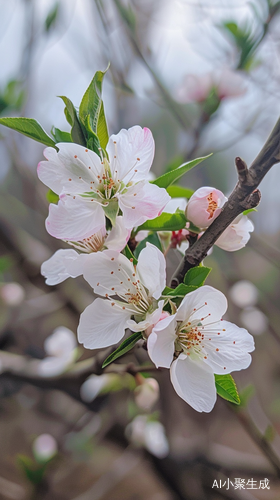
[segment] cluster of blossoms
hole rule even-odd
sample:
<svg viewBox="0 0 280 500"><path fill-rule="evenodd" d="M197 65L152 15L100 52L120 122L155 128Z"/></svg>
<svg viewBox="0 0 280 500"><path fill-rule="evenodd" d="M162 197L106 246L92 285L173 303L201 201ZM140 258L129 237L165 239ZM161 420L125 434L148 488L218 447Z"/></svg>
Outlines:
<svg viewBox="0 0 280 500"><path fill-rule="evenodd" d="M88 349L101 348L117 344L124 336L127 328L134 332L140 332L147 341L148 354L157 367L170 368L171 381L178 395L198 411L211 412L216 400L215 374L220 375L247 368L251 361L250 352L254 350L253 338L247 331L221 319L227 308L227 301L222 293L209 286L202 286L186 295L177 309L170 296L166 295L166 263L163 252L148 242L139 255L137 264L122 253L130 237L131 231L148 220L159 216L171 198L166 190L148 182L147 177L154 157L154 141L151 133L148 129L135 126L110 137L106 153L100 150L100 155L79 145L71 143L57 143L58 151L48 147L44 153L47 160L40 163L38 167L39 178L60 197L58 204L51 204L46 224L47 231L53 236L67 242L74 248L59 250L41 266L48 285L55 285L70 277L83 276L98 296L81 315L78 330L78 340ZM206 187L196 191L187 204L186 217L203 232L219 214L226 198L219 190ZM253 228L245 216L240 216L219 239L217 243L222 249L235 250L245 245ZM180 234L186 238L189 232L187 227Z"/></svg>

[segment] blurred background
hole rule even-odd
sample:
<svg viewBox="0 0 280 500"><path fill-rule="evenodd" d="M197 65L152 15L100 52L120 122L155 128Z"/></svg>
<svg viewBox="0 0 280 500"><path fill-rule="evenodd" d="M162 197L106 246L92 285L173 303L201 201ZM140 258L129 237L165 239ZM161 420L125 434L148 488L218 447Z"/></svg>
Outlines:
<svg viewBox="0 0 280 500"><path fill-rule="evenodd" d="M280 172L277 164L261 183L262 201L256 213L250 214L256 228L246 248L238 252L225 252L216 247L204 264L213 268L208 283L223 291L229 299L228 319L248 329L255 337L256 347L250 369L234 375L243 402L239 408L219 399L211 414L198 414L175 394L166 370L143 373L93 373L109 352L86 352L76 341L76 330L80 313L92 300L92 291L82 279L70 280L54 287L47 287L40 273L40 264L62 245L45 231L44 222L48 211L47 190L36 178L36 165L42 158L43 146L2 126L0 132L0 448L0 500L178 500L261 499L276 500L280 498L280 315L279 308ZM105 79L103 96L110 134L137 124L149 127L155 136L156 154L152 169L155 175L177 167L184 161L213 152L213 156L186 175L180 184L193 190L205 185L214 186L229 195L237 181L233 158L240 155L249 165L261 148L278 118L280 110L280 2L268 0L28 0L0 0L0 116L25 116L37 119L49 134L52 127L69 130L63 112L64 104L55 96L67 95L77 107L95 72L111 65ZM119 363L149 364L146 350L139 348L128 354ZM170 276L181 258L178 250L171 250L168 259Z"/></svg>

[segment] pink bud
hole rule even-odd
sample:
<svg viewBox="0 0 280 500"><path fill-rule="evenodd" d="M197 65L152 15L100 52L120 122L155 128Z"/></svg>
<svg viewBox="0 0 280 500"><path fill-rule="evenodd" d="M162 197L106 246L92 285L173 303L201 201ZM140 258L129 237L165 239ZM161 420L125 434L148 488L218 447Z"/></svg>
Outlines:
<svg viewBox="0 0 280 500"><path fill-rule="evenodd" d="M199 228L207 228L220 213L222 206L226 203L227 199L222 192L215 188L209 187L202 187L197 190L191 197L187 205L186 212L186 218Z"/></svg>

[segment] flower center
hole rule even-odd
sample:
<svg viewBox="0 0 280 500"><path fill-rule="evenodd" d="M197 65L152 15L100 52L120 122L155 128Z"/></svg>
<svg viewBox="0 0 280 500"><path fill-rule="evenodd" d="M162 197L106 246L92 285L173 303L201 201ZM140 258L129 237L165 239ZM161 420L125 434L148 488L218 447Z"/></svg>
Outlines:
<svg viewBox="0 0 280 500"><path fill-rule="evenodd" d="M91 253L99 251L101 251L104 245L105 239L106 239L106 235L102 235L101 231L98 231L98 232L89 237L82 240L77 241L77 242L66 240L64 241L68 244L72 246L78 250L85 253Z"/></svg>
<svg viewBox="0 0 280 500"><path fill-rule="evenodd" d="M214 213L218 207L218 203L213 200L213 193L210 193L208 197L207 198L208 202L208 206L207 211L209 214L208 220L209 219L211 219L213 217Z"/></svg>

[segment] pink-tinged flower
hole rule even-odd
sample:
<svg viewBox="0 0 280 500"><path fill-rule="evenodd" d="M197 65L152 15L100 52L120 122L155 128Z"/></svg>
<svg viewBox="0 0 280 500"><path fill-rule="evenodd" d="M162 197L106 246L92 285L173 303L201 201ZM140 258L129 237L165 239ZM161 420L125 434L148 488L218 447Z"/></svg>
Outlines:
<svg viewBox="0 0 280 500"><path fill-rule="evenodd" d="M213 89L216 93L217 97L221 100L225 98L237 97L244 94L246 90L242 76L238 73L227 68L221 70L201 75L192 74L186 75L181 85L178 90L178 100L183 103L192 102L202 102L206 100Z"/></svg>
<svg viewBox="0 0 280 500"><path fill-rule="evenodd" d="M223 193L217 189L212 187L201 187L192 195L187 205L186 212L186 218L199 228L207 228L220 213L223 206L227 200Z"/></svg>
<svg viewBox="0 0 280 500"><path fill-rule="evenodd" d="M66 279L70 277L74 278L82 275L84 264L88 256L88 254L106 249L114 250L120 252L126 245L130 235L131 231L125 228L123 221L123 217L119 216L116 219L116 223L109 233L107 233L105 228L100 229L99 231L91 236L80 241L66 241L83 253L79 253L72 249L61 249L55 252L53 256L42 264L41 269L41 273L46 279L46 285L55 285L62 282Z"/></svg>
<svg viewBox="0 0 280 500"><path fill-rule="evenodd" d="M129 328L133 331L144 331L158 322L162 312L164 301L159 299L166 283L165 260L163 255L154 245L148 244L140 253L137 266L134 266L132 262L123 255L110 250L89 255L84 267L83 273L84 277L92 287L95 293L103 297L95 299L93 303L87 307L81 316L78 328L78 340L87 348L92 349L105 347L116 344L124 335L125 329Z"/></svg>
<svg viewBox="0 0 280 500"><path fill-rule="evenodd" d="M211 412L216 400L215 374L225 374L247 368L251 362L250 352L254 351L254 339L246 330L226 321L220 319L227 309L227 301L225 296L219 291L209 286L203 286L186 295L175 314L157 323L148 339L148 354L157 367L163 367L170 368L171 381L178 395L198 412Z"/></svg>
<svg viewBox="0 0 280 500"><path fill-rule="evenodd" d="M250 234L254 229L253 223L249 220L247 216L241 214L231 223L217 240L214 244L222 249L228 251L236 251L242 248L246 245L250 238Z"/></svg>
<svg viewBox="0 0 280 500"><path fill-rule="evenodd" d="M122 212L125 227L129 229L142 224L148 219L152 219L159 215L170 198L165 189L149 183L147 178L154 156L154 140L150 129L135 126L127 130L123 129L116 135L111 135L107 148L108 160L106 156L101 159L97 154L79 145L71 143L57 143L58 152L53 148L46 148L44 154L47 160L39 163L38 168L39 179L61 197L57 205L51 204L46 222L47 231L53 236L61 239L78 241L90 237L105 227L105 214L113 222L120 208Z"/></svg>

